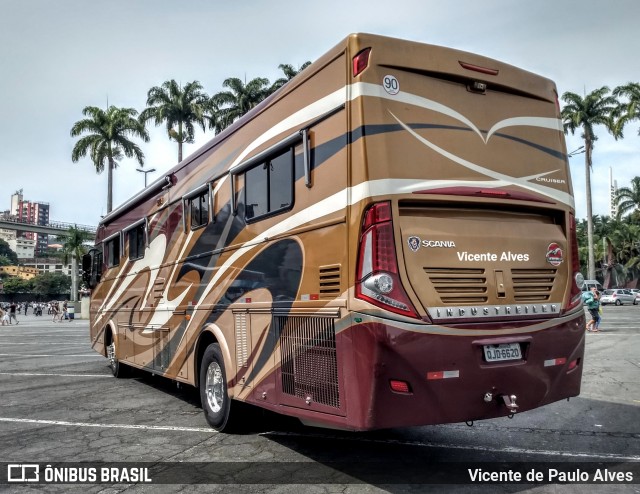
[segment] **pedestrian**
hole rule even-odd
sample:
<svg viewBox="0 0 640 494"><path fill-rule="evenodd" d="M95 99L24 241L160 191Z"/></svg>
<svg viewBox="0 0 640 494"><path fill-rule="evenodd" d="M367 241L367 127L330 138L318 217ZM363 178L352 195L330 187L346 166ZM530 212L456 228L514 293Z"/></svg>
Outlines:
<svg viewBox="0 0 640 494"><path fill-rule="evenodd" d="M66 300L65 300L62 306L61 322L63 320L71 320L69 319L68 310L68 304Z"/></svg>
<svg viewBox="0 0 640 494"><path fill-rule="evenodd" d="M599 332L600 314L600 294L595 286L590 289L591 290L584 295L583 299L591 316L591 320L587 324L585 329L589 332Z"/></svg>
<svg viewBox="0 0 640 494"><path fill-rule="evenodd" d="M16 325L19 324L19 323L16 317L16 309L17 307L15 302L12 302L9 307L9 320L10 324L12 324L11 321L12 319L16 321Z"/></svg>
<svg viewBox="0 0 640 494"><path fill-rule="evenodd" d="M8 321L4 318L6 317L8 318L7 312L3 310L1 306L0 308L0 322L2 326L5 326L7 323Z"/></svg>
<svg viewBox="0 0 640 494"><path fill-rule="evenodd" d="M56 322L56 321L60 322L60 314L58 308L58 304L54 302L55 303L50 304L51 313L53 314L52 322Z"/></svg>

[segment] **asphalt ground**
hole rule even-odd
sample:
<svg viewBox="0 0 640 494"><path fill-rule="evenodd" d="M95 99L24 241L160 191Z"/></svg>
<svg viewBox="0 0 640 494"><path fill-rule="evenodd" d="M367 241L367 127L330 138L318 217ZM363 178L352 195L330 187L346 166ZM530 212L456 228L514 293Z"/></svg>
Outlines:
<svg viewBox="0 0 640 494"><path fill-rule="evenodd" d="M293 420L261 415L245 435L218 434L206 425L196 390L141 372L128 379L113 379L105 359L90 349L87 320L52 322L50 317L18 316L20 325L0 326L0 492L293 492L320 493L347 492L640 492L640 306L606 306L600 333L587 333L582 396L508 418L476 422L473 427L455 424L361 433L352 433L303 427ZM509 475L508 471L543 475L542 482L478 481L476 475ZM596 469L621 474L624 478L604 483L594 479ZM153 482L133 478L137 468L146 468ZM58 483L43 482L47 464L57 476ZM97 482L75 484L95 468ZM114 476L100 479L104 468L116 468ZM34 464L39 468L39 483L31 483Z"/></svg>

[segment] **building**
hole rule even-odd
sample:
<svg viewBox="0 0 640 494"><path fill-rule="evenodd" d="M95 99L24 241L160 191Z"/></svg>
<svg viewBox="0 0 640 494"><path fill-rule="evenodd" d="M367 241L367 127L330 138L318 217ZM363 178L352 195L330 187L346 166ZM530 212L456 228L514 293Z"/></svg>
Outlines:
<svg viewBox="0 0 640 494"><path fill-rule="evenodd" d="M10 214L18 220L22 222L36 224L45 226L49 224L50 218L49 214L50 208L49 203L26 201L23 197L23 192L21 188L11 196L11 205ZM26 238L34 241L35 247L35 255L44 255L47 249L48 243L48 235L39 233L30 232L18 233L18 237Z"/></svg>
<svg viewBox="0 0 640 494"><path fill-rule="evenodd" d="M15 276L25 280L29 280L35 278L39 273L37 269L32 267L18 266L0 266L0 274L3 274L11 276Z"/></svg>
<svg viewBox="0 0 640 494"><path fill-rule="evenodd" d="M48 272L53 273L57 273L71 276L72 270L72 266L70 262L65 264L62 259L54 258L33 258L29 259L26 259L22 262L23 266L36 269L41 274ZM81 273L80 266L79 267L79 275Z"/></svg>
<svg viewBox="0 0 640 494"><path fill-rule="evenodd" d="M14 236L7 241L10 247L17 255L18 259L28 259L33 258L35 254L35 250L36 242L35 240L15 235L14 231Z"/></svg>

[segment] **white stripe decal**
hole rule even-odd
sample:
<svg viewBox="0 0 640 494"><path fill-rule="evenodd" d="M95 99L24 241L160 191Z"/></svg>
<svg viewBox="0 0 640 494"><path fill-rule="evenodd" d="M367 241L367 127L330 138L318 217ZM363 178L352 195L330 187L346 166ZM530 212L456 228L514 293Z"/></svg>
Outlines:
<svg viewBox="0 0 640 494"><path fill-rule="evenodd" d="M573 207L574 203L573 197L565 192L545 186L533 184L524 179L514 177L496 172L487 168L482 167L455 155L441 148L417 133L393 114L389 112L398 123L408 132L420 142L448 159L469 169L503 182L520 186L525 189L533 191ZM541 175L536 175L532 177L537 177Z"/></svg>
<svg viewBox="0 0 640 494"><path fill-rule="evenodd" d="M304 123L316 118L345 103L347 99L347 88L346 86L330 94L299 110L272 127L249 144L232 163L229 170L230 172L254 150L271 139L283 133L292 129L298 128Z"/></svg>

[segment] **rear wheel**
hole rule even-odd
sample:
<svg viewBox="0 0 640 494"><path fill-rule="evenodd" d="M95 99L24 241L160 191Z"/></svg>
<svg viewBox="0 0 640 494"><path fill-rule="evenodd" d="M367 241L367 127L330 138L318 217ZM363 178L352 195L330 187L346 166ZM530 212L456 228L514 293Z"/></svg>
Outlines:
<svg viewBox="0 0 640 494"><path fill-rule="evenodd" d="M622 305L622 304L621 300L617 299L615 302L615 305L618 306Z"/></svg>
<svg viewBox="0 0 640 494"><path fill-rule="evenodd" d="M239 429L242 418L239 408L240 403L233 403L228 395L226 374L223 357L218 343L212 343L205 349L200 368L199 384L201 400L205 418L213 428L221 432L232 432Z"/></svg>
<svg viewBox="0 0 640 494"><path fill-rule="evenodd" d="M109 366L111 370L114 377L119 378L125 377L128 373L129 368L127 365L120 362L117 357L116 347L116 343L115 339L112 334L110 338L110 343L106 346L107 353L107 357L109 361Z"/></svg>

